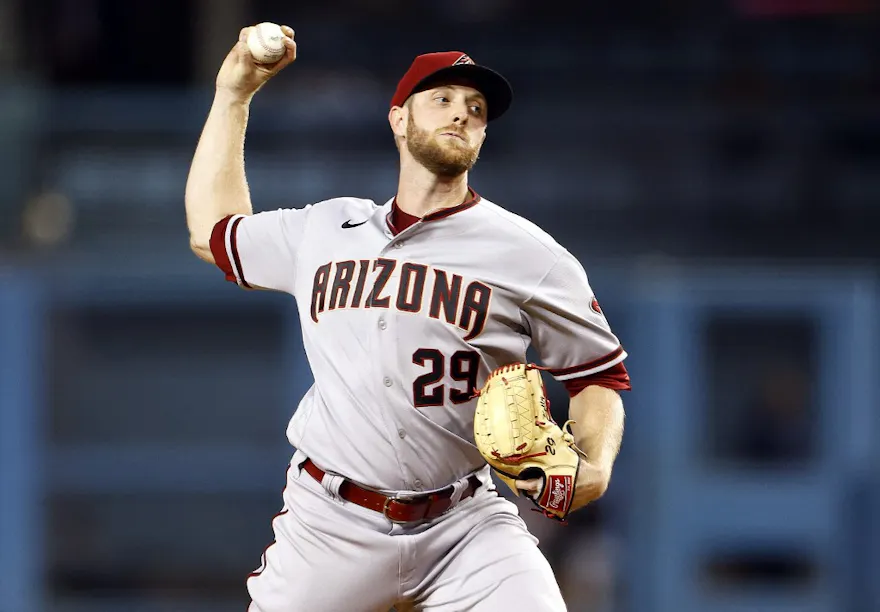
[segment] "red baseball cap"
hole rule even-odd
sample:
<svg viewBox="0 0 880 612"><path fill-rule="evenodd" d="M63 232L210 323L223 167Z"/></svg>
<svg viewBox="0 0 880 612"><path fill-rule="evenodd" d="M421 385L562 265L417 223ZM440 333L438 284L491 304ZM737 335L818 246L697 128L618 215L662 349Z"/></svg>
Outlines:
<svg viewBox="0 0 880 612"><path fill-rule="evenodd" d="M485 96L487 103L487 122L500 117L510 106L513 95L511 86L505 78L497 72L484 66L478 65L465 53L458 51L450 51L424 54L417 56L406 73L400 81L391 102L391 107L402 106L411 95L430 88L450 79L464 79Z"/></svg>

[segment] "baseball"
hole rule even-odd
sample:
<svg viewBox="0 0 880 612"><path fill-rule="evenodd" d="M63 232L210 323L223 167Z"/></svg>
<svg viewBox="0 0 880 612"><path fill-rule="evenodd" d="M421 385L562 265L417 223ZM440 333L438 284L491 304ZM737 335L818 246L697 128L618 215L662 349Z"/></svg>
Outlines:
<svg viewBox="0 0 880 612"><path fill-rule="evenodd" d="M285 55L286 49L283 42L284 34L280 26L274 23L268 22L263 22L251 28L246 41L250 52L253 57L255 62L263 64L269 64L277 62Z"/></svg>

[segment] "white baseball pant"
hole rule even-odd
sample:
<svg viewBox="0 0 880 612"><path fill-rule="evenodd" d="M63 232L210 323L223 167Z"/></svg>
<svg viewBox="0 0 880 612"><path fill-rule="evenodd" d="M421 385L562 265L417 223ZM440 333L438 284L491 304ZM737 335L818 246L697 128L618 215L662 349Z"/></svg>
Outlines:
<svg viewBox="0 0 880 612"><path fill-rule="evenodd" d="M379 513L342 500L300 468L306 456L298 451L292 460L283 497L283 510L272 522L276 541L266 549L260 567L246 582L252 600L248 612L387 612L393 605L397 611L446 612L517 612L561 612L567 610L549 563L537 547L537 539L529 533L514 504L499 496L491 483L485 484L474 494L437 519L417 525L394 524Z"/></svg>

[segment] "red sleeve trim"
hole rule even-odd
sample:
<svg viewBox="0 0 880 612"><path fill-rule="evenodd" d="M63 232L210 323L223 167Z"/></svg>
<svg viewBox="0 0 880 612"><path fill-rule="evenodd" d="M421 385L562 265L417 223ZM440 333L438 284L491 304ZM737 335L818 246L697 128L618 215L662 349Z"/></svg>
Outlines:
<svg viewBox="0 0 880 612"><path fill-rule="evenodd" d="M227 251L225 239L226 239L227 228L232 217L232 214L220 220L213 228L209 243L211 252L215 263L224 273L227 281L237 282L232 267Z"/></svg>
<svg viewBox="0 0 880 612"><path fill-rule="evenodd" d="M621 362L601 372L590 375L565 381L563 383L571 398L573 397L589 386L598 386L618 391L627 391L631 390L631 384L629 375L623 362Z"/></svg>
<svg viewBox="0 0 880 612"><path fill-rule="evenodd" d="M234 282L246 288L251 288L244 277L237 245L237 229L244 216L240 215L230 215L220 220L213 228L210 240L210 247L215 263L224 273L227 281ZM229 247L227 250L227 235L229 239ZM231 251L232 259L228 256Z"/></svg>
<svg viewBox="0 0 880 612"><path fill-rule="evenodd" d="M234 270L238 272L238 280L240 285L250 289L251 287L245 279L237 245L237 232L238 226L244 218L243 216L239 216L232 222L232 226L230 232L230 249L232 253L234 266L235 266Z"/></svg>

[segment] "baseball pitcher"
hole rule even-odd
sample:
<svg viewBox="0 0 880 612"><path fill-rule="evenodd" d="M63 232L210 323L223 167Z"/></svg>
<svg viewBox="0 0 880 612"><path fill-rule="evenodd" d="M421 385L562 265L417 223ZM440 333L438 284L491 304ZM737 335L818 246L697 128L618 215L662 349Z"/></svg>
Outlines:
<svg viewBox="0 0 880 612"><path fill-rule="evenodd" d="M624 351L599 306L582 265L539 227L478 195L467 181L491 123L503 115L513 101L508 80L459 51L416 56L389 99L388 122L399 151L400 171L396 194L383 203L348 196L292 208L254 213L246 179L243 152L250 102L260 87L296 59L294 31L283 26L286 55L274 64L257 64L246 47L247 27L219 69L214 100L194 155L186 188L186 215L193 251L243 288L287 292L298 301L304 344L315 380L290 420L287 434L293 449L281 511L272 521L275 538L247 582L251 612L417 610L436 612L559 611L566 608L551 568L512 503L496 493L492 471L518 495L526 495L549 517L559 519L600 497L607 489L622 436L624 415L619 391L630 389ZM541 376L561 381L570 393L569 421L560 427L550 419ZM534 346L541 363L525 363L528 346Z"/></svg>

